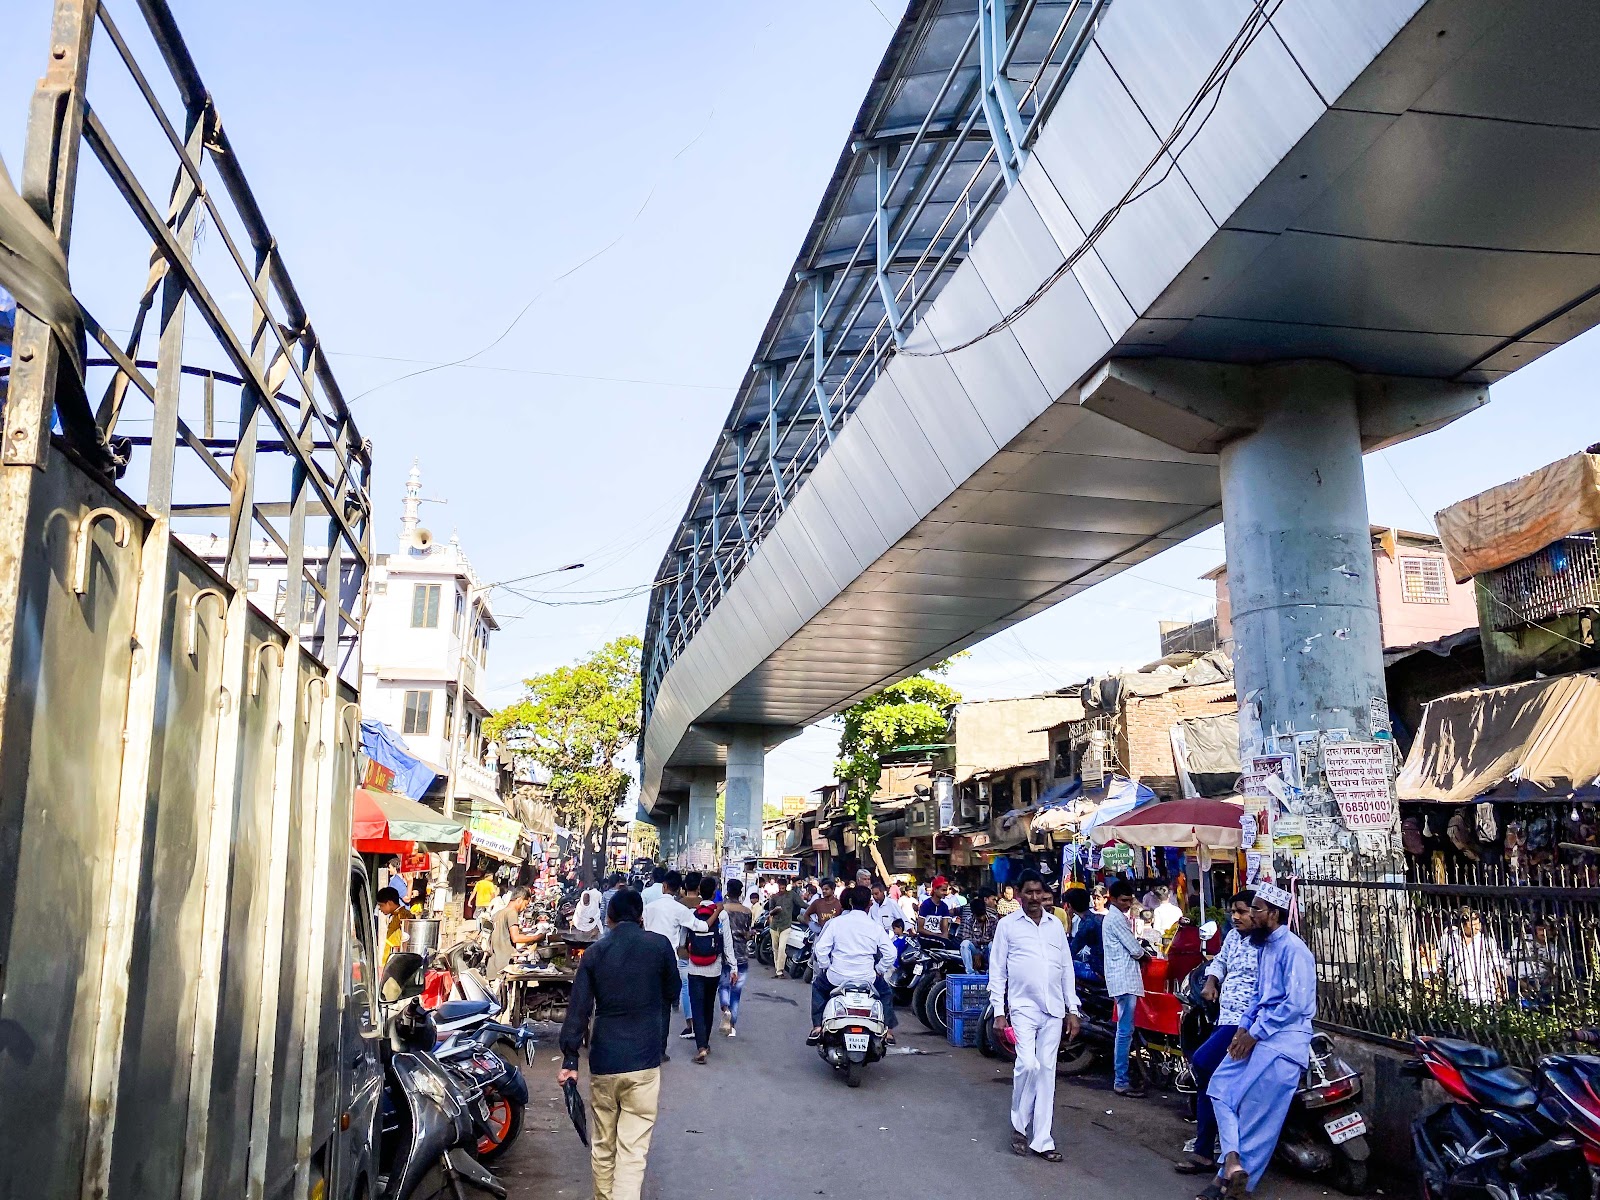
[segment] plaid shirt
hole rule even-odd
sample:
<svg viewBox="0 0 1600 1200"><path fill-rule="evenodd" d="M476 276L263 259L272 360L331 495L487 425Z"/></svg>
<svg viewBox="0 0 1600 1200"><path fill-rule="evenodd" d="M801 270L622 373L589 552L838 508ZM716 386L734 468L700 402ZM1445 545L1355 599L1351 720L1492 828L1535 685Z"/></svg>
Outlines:
<svg viewBox="0 0 1600 1200"><path fill-rule="evenodd" d="M973 906L969 905L964 908L958 928L957 936L959 940L969 940L979 947L991 945L999 918L993 910L987 911L982 921L978 922L974 920Z"/></svg>
<svg viewBox="0 0 1600 1200"><path fill-rule="evenodd" d="M1139 961L1135 958L1142 948L1136 939L1127 918L1120 909L1113 906L1105 913L1102 928L1103 952L1107 992L1112 997L1145 994Z"/></svg>

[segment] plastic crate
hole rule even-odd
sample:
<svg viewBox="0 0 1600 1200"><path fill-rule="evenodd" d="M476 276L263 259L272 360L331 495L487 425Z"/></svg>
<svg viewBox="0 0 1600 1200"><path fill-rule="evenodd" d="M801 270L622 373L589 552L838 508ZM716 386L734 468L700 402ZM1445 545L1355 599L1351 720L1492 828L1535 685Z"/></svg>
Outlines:
<svg viewBox="0 0 1600 1200"><path fill-rule="evenodd" d="M977 1046L979 1029L982 1018L981 1014L964 1016L951 1015L949 1019L948 1040L953 1047L973 1048Z"/></svg>
<svg viewBox="0 0 1600 1200"><path fill-rule="evenodd" d="M953 974L947 977L947 1009L952 1016L957 1014L979 1016L988 1002L988 974Z"/></svg>

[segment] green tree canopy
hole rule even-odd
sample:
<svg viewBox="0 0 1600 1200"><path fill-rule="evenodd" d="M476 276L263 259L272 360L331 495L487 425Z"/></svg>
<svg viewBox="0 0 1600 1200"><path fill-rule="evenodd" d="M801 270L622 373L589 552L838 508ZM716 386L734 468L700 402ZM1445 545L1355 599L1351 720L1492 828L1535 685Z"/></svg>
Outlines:
<svg viewBox="0 0 1600 1200"><path fill-rule="evenodd" d="M936 677L947 672L951 659L889 686L851 706L842 713L842 730L834 773L845 787L847 808L859 832L861 843L870 846L876 859L876 822L872 815L872 799L877 793L885 759L902 747L943 742L947 734L950 713L962 697L955 688ZM879 872L884 872L884 865L878 860Z"/></svg>
<svg viewBox="0 0 1600 1200"><path fill-rule="evenodd" d="M605 832L618 805L626 798L632 775L618 762L639 736L641 725L641 640L629 635L614 639L575 664L560 667L524 680L525 695L492 715L484 725L485 736L498 741L509 741L511 753L527 755L551 772L551 802L563 824L582 831L588 853L603 848Z"/></svg>

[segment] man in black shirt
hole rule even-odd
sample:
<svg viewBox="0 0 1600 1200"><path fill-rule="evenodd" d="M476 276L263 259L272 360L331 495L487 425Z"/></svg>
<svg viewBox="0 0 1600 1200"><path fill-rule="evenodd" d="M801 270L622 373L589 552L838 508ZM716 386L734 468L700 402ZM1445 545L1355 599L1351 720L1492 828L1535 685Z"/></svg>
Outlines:
<svg viewBox="0 0 1600 1200"><path fill-rule="evenodd" d="M676 952L665 937L642 929L643 901L637 892L621 889L612 898L606 914L609 931L582 955L559 1039L564 1061L558 1081L575 1080L583 1036L594 1013L589 1059L592 1110L591 1153L595 1200L639 1200L658 1104L662 1051L671 1008L680 990Z"/></svg>

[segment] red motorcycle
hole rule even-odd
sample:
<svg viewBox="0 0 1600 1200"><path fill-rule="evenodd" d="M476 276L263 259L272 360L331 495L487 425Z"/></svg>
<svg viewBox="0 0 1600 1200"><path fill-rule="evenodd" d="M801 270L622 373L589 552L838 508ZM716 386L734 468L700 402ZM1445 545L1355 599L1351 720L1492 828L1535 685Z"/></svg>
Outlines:
<svg viewBox="0 0 1600 1200"><path fill-rule="evenodd" d="M1416 1059L1402 1067L1402 1073L1418 1079L1431 1078L1453 1099L1424 1111L1412 1124L1413 1143L1422 1175L1424 1200L1590 1200L1595 1188L1591 1168L1600 1168L1600 1056L1552 1055L1541 1058L1533 1074L1507 1065L1499 1051L1457 1039L1415 1036Z"/></svg>

